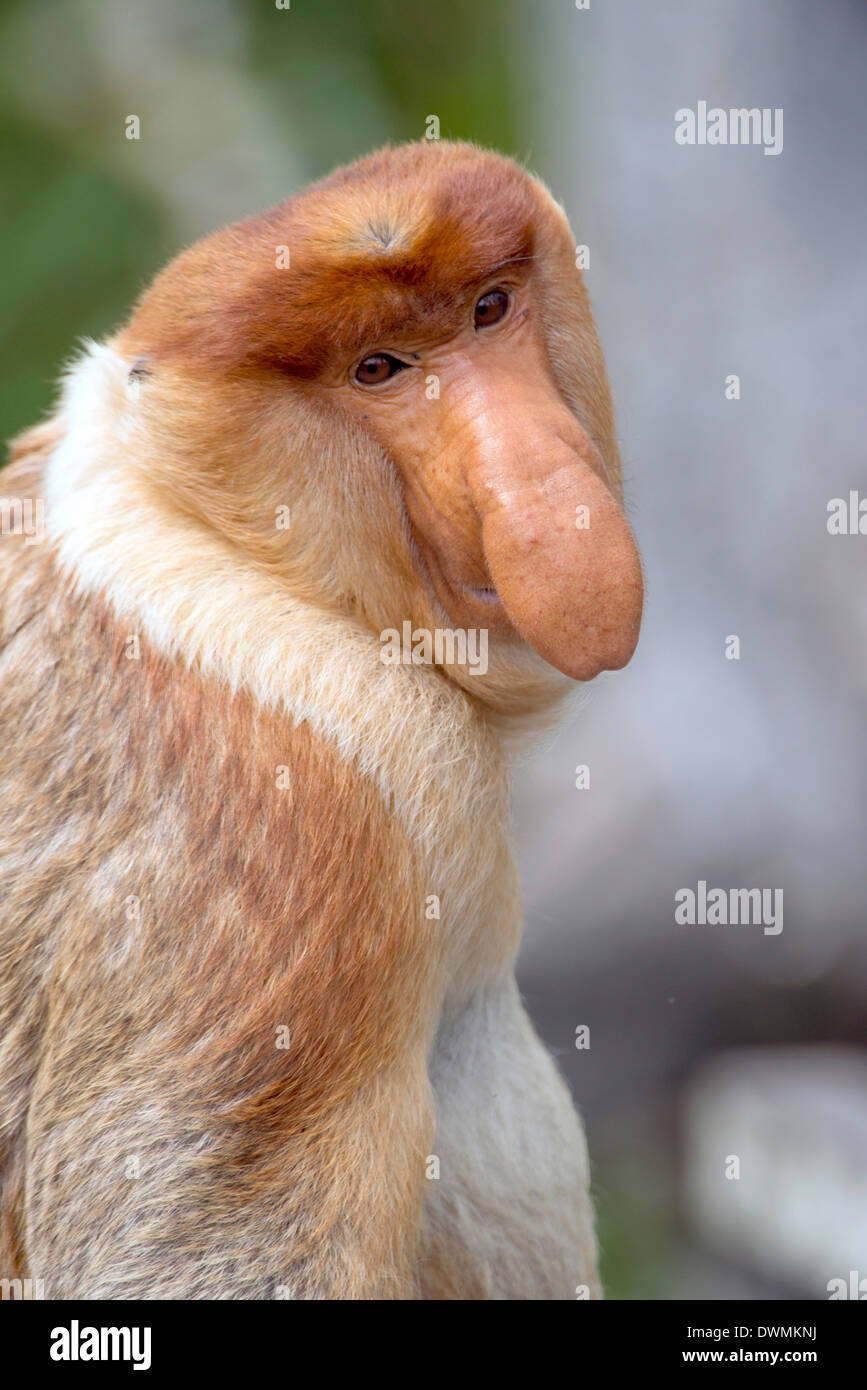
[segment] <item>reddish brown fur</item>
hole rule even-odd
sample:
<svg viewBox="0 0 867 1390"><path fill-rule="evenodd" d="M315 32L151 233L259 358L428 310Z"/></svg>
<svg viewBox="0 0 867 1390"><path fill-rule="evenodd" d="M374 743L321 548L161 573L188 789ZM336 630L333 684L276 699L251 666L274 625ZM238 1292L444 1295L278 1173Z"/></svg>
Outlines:
<svg viewBox="0 0 867 1390"><path fill-rule="evenodd" d="M275 370L301 379L317 375L337 353L360 353L372 339L405 331L408 324L443 335L463 319L468 295L479 280L508 261L523 261L533 256L535 199L525 176L507 159L467 147L450 146L442 152L423 144L373 155L337 172L268 212L222 230L175 259L145 296L127 338L131 351L220 372ZM404 239L408 229L401 202L421 185L425 188L426 215L407 244ZM363 204L382 199L382 178L387 166L389 199L396 209L385 228L366 218ZM285 244L291 251L291 274L276 267L277 249ZM379 236L390 231L398 238L396 248L387 250ZM349 220L346 211L348 193L359 201Z"/></svg>
<svg viewBox="0 0 867 1390"><path fill-rule="evenodd" d="M430 1120L424 1108L397 1139L385 1114L379 1123L393 1144L411 1143L416 1179L391 1194L392 1213L367 1209L371 1176L363 1163L333 1171L321 1136L366 1108L375 1113L388 1074L399 1075L419 1031L428 1032L438 984L416 860L375 792L308 731L223 692L142 645L139 662L124 656L125 633L107 611L72 597L46 552L31 551L25 568L20 538L3 537L0 551L0 722L3 764L17 769L3 820L4 852L41 870L6 873L4 884L5 1087L29 1077L30 1182L52 1192L51 1207L34 1215L47 1240L92 1182L105 1181L99 1146L119 1126L145 1166L166 1162L135 1118L144 1096L208 1142L196 1158L195 1201L178 1192L169 1238L181 1242L212 1220L228 1227L254 1204L274 1203L274 1248L261 1254L254 1288L267 1297L282 1280L304 1287L303 1263L334 1241L334 1280L352 1243L351 1220L380 1222L380 1270L365 1261L366 1293L410 1276L399 1232L417 1227ZM80 1122L89 1136L69 1192L56 1165L53 1135ZM12 1173L5 1210L4 1272L21 1264L17 1182ZM136 1187L117 1166L114 1238L121 1253ZM39 470L24 462L3 474L7 490L38 494ZM20 1156L27 1110L4 1109L7 1152ZM141 898L141 928L130 946L123 902L132 893ZM49 1268L34 1271L58 1297L76 1292ZM316 1218L287 1236L314 1189ZM291 767L291 789L274 792L277 767ZM181 841L190 871L181 878L171 847ZM80 1249L79 1277L86 1288L91 1250ZM274 1045L280 1024L292 1030L288 1051ZM59 825L67 828L61 843L48 850ZM341 1290L349 1297L361 1270Z"/></svg>

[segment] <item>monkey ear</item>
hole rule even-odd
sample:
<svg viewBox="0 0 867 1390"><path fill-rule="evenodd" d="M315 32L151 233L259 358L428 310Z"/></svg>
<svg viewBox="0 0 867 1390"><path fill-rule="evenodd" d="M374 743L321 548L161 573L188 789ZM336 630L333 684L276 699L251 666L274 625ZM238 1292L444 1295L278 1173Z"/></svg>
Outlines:
<svg viewBox="0 0 867 1390"><path fill-rule="evenodd" d="M127 378L127 383L130 388L134 390L141 384L142 380L152 375L148 357L139 357L133 363L129 370Z"/></svg>

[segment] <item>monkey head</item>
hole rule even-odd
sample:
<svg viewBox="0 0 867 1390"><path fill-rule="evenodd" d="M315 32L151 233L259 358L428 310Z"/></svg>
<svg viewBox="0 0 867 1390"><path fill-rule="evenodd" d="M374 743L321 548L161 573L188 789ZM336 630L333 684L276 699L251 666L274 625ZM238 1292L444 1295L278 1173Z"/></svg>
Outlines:
<svg viewBox="0 0 867 1390"><path fill-rule="evenodd" d="M401 627L487 629L492 645L487 678L449 667L447 674L491 704L507 703L516 686L583 681L628 662L637 643L642 607L642 568L621 504L620 466L605 368L567 220L542 184L504 157L461 143L422 142L382 151L335 173L269 212L221 230L180 255L156 280L114 343L140 382L129 409L131 433L151 440L145 482L162 501L221 537L242 562L263 568L295 595L346 615L374 632ZM274 525L281 504L291 519L287 528Z"/></svg>

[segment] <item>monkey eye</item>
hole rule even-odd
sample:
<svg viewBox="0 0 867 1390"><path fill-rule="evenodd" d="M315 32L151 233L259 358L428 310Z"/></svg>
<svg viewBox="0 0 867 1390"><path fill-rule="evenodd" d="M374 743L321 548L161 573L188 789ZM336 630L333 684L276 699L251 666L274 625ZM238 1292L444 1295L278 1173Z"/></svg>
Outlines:
<svg viewBox="0 0 867 1390"><path fill-rule="evenodd" d="M356 367L355 378L359 383L366 385L375 385L387 380L406 368L406 364L398 359L388 354L378 353L367 357Z"/></svg>
<svg viewBox="0 0 867 1390"><path fill-rule="evenodd" d="M510 302L510 296L505 290L495 289L485 294L476 304L474 312L474 324L477 328L490 326L500 321L505 315L508 310Z"/></svg>

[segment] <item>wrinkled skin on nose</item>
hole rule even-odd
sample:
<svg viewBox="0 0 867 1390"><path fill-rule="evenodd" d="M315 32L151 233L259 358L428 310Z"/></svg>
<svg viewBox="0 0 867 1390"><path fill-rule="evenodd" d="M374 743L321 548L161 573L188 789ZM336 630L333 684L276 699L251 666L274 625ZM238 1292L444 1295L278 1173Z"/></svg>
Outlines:
<svg viewBox="0 0 867 1390"><path fill-rule="evenodd" d="M444 372L440 408L431 457L416 448L407 480L407 506L446 606L459 621L517 633L550 664L576 680L589 680L605 669L618 669L628 662L637 644L643 603L642 573L636 544L617 498L609 487L600 451L557 392L541 352L522 343L520 352L510 352L507 341L499 351L456 357Z"/></svg>

